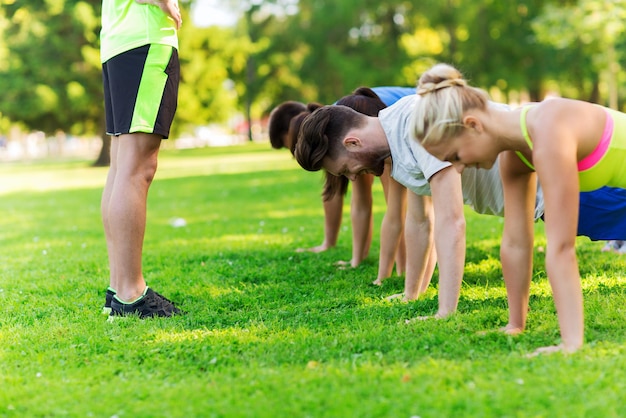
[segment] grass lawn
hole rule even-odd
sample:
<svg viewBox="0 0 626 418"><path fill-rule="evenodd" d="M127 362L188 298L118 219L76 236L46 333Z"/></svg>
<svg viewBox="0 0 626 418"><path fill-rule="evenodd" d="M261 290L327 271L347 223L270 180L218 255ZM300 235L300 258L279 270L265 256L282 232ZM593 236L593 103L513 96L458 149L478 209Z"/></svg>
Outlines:
<svg viewBox="0 0 626 418"><path fill-rule="evenodd" d="M385 207L379 181L375 187L375 236L369 258L357 269L338 270L332 263L351 258L349 210L345 212L338 248L320 254L296 253L295 248L318 245L322 240L321 173L309 173L299 168L288 152L271 150L267 143L242 146L179 151L163 149L156 180L151 187L143 267L148 284L179 304L187 315L168 319L124 319L109 323L101 313L108 276L106 252L98 205L107 169L89 167L89 162L0 164L0 417L535 417L626 417L626 256L601 253L602 244L580 237L578 248L585 302L586 346L574 355L525 356L539 346L558 343L558 326L540 248L546 244L541 223L537 225L535 268L527 332L514 338L493 331L506 324L507 308L498 255L502 218L477 215L468 210L468 260L458 313L447 319L404 324L406 319L437 311L437 277L426 296L412 303L388 302L384 297L403 290L403 277L389 278L381 288L369 284L376 278L379 227ZM172 226L177 218L185 219L186 226Z"/></svg>

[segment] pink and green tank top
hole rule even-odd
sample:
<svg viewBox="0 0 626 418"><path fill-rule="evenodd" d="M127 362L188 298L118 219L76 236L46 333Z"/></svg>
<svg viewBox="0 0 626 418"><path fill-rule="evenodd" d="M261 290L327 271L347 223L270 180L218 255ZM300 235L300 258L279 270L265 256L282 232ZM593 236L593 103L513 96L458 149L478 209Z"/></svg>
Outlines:
<svg viewBox="0 0 626 418"><path fill-rule="evenodd" d="M596 148L587 156L578 162L580 191L589 191L598 189L604 186L626 188L626 114L603 107L607 115L604 131ZM532 141L529 135L526 123L526 115L531 106L524 106L520 114L520 123L523 135L529 147L533 149ZM515 152L530 169L534 170L534 166L519 152Z"/></svg>

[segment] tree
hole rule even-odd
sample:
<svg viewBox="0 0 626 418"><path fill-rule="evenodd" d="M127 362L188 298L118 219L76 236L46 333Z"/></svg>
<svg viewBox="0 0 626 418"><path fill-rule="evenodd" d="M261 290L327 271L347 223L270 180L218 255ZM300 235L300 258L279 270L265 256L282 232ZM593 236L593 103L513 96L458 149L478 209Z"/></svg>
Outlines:
<svg viewBox="0 0 626 418"><path fill-rule="evenodd" d="M403 38L403 42L412 59L410 68L415 70L418 76L435 62L445 62L450 63L461 69L473 84L502 93L502 100L508 100L511 92L527 91L532 100L537 100L543 95L543 82L555 64L553 47L537 42L531 25L534 18L541 14L543 5L551 0L520 0L501 2L489 0L423 0L407 18L409 27Z"/></svg>
<svg viewBox="0 0 626 418"><path fill-rule="evenodd" d="M181 82L179 88L179 94L178 107L172 130L174 134L211 122L222 122L232 115L236 107L237 101L237 95L231 86L230 75L230 69L237 57L245 48L246 40L237 37L233 28L214 27L202 28L195 27L184 9L184 22L179 34L179 41L181 72Z"/></svg>
<svg viewBox="0 0 626 418"><path fill-rule="evenodd" d="M591 87L591 92L587 94L587 99L596 102L600 100L599 93L600 74L604 77L607 86L605 92L608 96L608 103L611 108L618 109L618 84L617 79L620 68L619 63L624 54L617 47L619 41L626 30L626 0L599 1L595 0L579 0L576 4L565 7L559 7L552 5L546 8L545 14L535 20L533 27L539 40L553 46L560 51L561 55L567 56L574 54L579 61L570 70L575 74L579 72L581 68L587 69L587 77L594 81ZM582 66L580 62L586 62L590 65Z"/></svg>
<svg viewBox="0 0 626 418"><path fill-rule="evenodd" d="M239 104L245 115L249 140L253 139L252 127L253 120L267 114L278 98L282 99L298 97L303 86L299 74L300 68L299 47L292 44L292 34L284 28L297 10L295 0L253 1L236 2L232 5L242 16L235 29L241 46L231 60L230 74L239 98ZM290 48L294 45L295 51Z"/></svg>
<svg viewBox="0 0 626 418"><path fill-rule="evenodd" d="M97 0L24 0L17 2L4 0L2 11L5 25L0 41L5 47L7 56L0 66L1 109L4 116L23 125L28 129L39 130L51 135L59 130L78 135L104 131L102 99L102 83L98 49L99 19L101 3Z"/></svg>
<svg viewBox="0 0 626 418"><path fill-rule="evenodd" d="M0 107L2 120L9 119L33 130L41 130L48 134L64 131L77 135L96 133L102 137L103 146L95 165L107 165L110 159L109 152L110 137L105 134L101 68L99 46L101 0L0 0L0 24L3 30L0 34L0 59ZM240 45L231 30L219 28L197 29L188 18L188 4L181 3L185 21L180 36L181 80L178 111L172 130L173 135L192 126L225 120L234 110L236 99L233 92L224 87L229 79L229 66Z"/></svg>
<svg viewBox="0 0 626 418"><path fill-rule="evenodd" d="M514 94L527 93L530 100L541 100L547 90L557 88L567 95L599 102L601 94L609 95L610 106L616 106L619 90L616 82L622 73L620 65L626 59L624 34L626 17L626 0L517 0L505 1L483 0L388 0L225 0L221 3L241 17L234 27L195 28L188 12L194 0L180 0L185 22L180 32L181 79L178 111L172 127L173 135L210 122L223 122L238 109L246 115L248 135L252 139L252 121L264 116L278 103L285 100L330 103L361 85L414 85L420 74L435 62L449 62L460 68L474 84L502 94L498 99L508 100ZM109 138L104 135L101 66L99 60L100 0L0 0L0 127L6 127L8 121L51 134L61 130L77 135L102 133L104 145L100 163L107 163Z"/></svg>

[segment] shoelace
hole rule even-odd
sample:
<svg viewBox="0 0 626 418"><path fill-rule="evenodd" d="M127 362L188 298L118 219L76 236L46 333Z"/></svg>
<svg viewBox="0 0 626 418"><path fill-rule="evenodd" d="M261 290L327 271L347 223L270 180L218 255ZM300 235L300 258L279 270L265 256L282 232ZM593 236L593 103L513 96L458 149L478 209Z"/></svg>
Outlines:
<svg viewBox="0 0 626 418"><path fill-rule="evenodd" d="M170 300L157 292L154 292L155 295L167 302L175 306L175 303Z"/></svg>
<svg viewBox="0 0 626 418"><path fill-rule="evenodd" d="M154 291L154 297L150 298L149 302L150 308L157 311L166 313L170 314L176 312L177 309L173 303L168 299Z"/></svg>

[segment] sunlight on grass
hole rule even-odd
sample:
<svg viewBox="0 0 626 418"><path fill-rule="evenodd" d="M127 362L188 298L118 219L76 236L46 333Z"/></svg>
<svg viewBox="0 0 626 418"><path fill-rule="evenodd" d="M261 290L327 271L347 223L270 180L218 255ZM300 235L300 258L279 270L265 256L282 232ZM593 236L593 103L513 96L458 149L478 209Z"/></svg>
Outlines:
<svg viewBox="0 0 626 418"><path fill-rule="evenodd" d="M233 154L204 155L199 152L185 157L176 156L174 151L162 150L160 154L156 179L170 179L191 176L204 176L218 174L248 173L269 170L275 171L286 170L291 170L299 167L290 154L276 151L269 149L269 144L253 144L241 148L260 149L264 151L247 153L241 149L233 150ZM80 166L55 167L54 171L47 166L34 165L28 169L21 168L10 170L10 181L0 181L0 195L21 191L46 191L68 189L91 188L95 187L103 188L109 167L91 167L89 162L85 162Z"/></svg>
<svg viewBox="0 0 626 418"><path fill-rule="evenodd" d="M261 233L232 235L225 235L212 239L214 245L219 243L228 244L229 246L238 245L242 248L252 244L253 247L258 247L259 243L265 244L282 242L280 243L289 243L293 242L291 237L286 235L267 234Z"/></svg>
<svg viewBox="0 0 626 418"><path fill-rule="evenodd" d="M491 250L495 248L497 248L496 249L500 247L501 242L499 238L491 238L487 239L483 239L476 241L468 242L468 247L472 247L484 250Z"/></svg>
<svg viewBox="0 0 626 418"><path fill-rule="evenodd" d="M107 168L96 168L92 167L61 169L56 169L52 170L33 167L33 169L27 172L12 173L10 177L10 181L0 181L0 195L21 191L35 191L42 192L55 190L103 187L106 176Z"/></svg>
<svg viewBox="0 0 626 418"><path fill-rule="evenodd" d="M501 270L500 260L492 257L488 257L476 263L467 263L465 267L465 274L467 275L472 274L480 276L490 277Z"/></svg>
<svg viewBox="0 0 626 418"><path fill-rule="evenodd" d="M206 291L211 298L215 298L235 294L242 294L243 292L242 290L231 287L218 286L213 284L203 286L203 290Z"/></svg>
<svg viewBox="0 0 626 418"><path fill-rule="evenodd" d="M587 359L583 359L582 361L586 361L594 359L609 358L618 357L625 358L626 352L626 346L622 344L618 344L606 342L599 342L591 344L592 348L591 350L587 350Z"/></svg>
<svg viewBox="0 0 626 418"><path fill-rule="evenodd" d="M552 291L548 280L546 278L539 281L535 280L531 281L530 291L530 295L552 298Z"/></svg>
<svg viewBox="0 0 626 418"><path fill-rule="evenodd" d="M273 219L284 219L294 217L301 217L307 219L321 216L323 213L323 209L321 204L319 205L311 205L306 208L300 207L289 208L288 210L268 210L267 217ZM311 223L307 223L307 225L302 226L309 226Z"/></svg>
<svg viewBox="0 0 626 418"><path fill-rule="evenodd" d="M271 150L266 142L232 147L186 150L162 149L157 179L151 189L142 268L150 285L180 305L187 314L177 317L109 322L101 313L109 272L98 202L108 169L89 167L90 162L48 162L0 166L0 301L4 310L0 317L0 417L62 416L151 417L307 417L625 417L626 359L625 352L626 256L601 252L602 243L579 238L577 251L585 296L585 347L571 356L524 357L538 347L559 343L558 321L545 269L543 222L536 224L534 264L528 325L525 333L514 338L497 331L507 320L507 303L499 256L503 218L478 215L467 209L467 255L458 311L446 319L415 322L407 327L404 320L437 312L439 270L426 293L414 302L387 301L384 297L404 291L404 277L393 276L380 287L369 285L377 275L381 222L386 203L378 179L374 184L374 229L369 257L356 269L339 270L334 262L351 257L350 193L345 197L341 230L336 248L319 254L294 252L296 248L319 244L323 238L324 217L320 196L324 176L299 169L288 150Z"/></svg>
<svg viewBox="0 0 626 418"><path fill-rule="evenodd" d="M197 329L181 331L167 331L159 330L155 337L154 342L173 342L194 341L203 340L224 339L231 340L236 339L242 342L249 342L260 341L261 338L246 328L224 328L213 330L205 329Z"/></svg>
<svg viewBox="0 0 626 418"><path fill-rule="evenodd" d="M170 159L164 158L159 161L159 167L157 173L157 178L170 179L191 176L200 176L218 174L250 173L271 169L272 171L289 170L299 167L290 155L278 152L268 152L263 154L257 153L235 153L232 155L220 155L208 157L193 157Z"/></svg>
<svg viewBox="0 0 626 418"><path fill-rule="evenodd" d="M272 330L271 333L264 324L250 324L244 327L231 327L215 329L197 329L177 331L170 330L168 331L160 330L155 334L154 342L208 341L215 343L219 340L223 343L232 343L234 340L241 344L246 344L271 340L277 340L288 341L297 338L301 338L312 335L312 331L306 328L291 328L287 330L280 331Z"/></svg>
<svg viewBox="0 0 626 418"><path fill-rule="evenodd" d="M506 290L503 283L501 287L494 287L492 283L484 286L478 285L464 285L461 292L461 295L469 300L476 301L487 301L491 299L506 298Z"/></svg>
<svg viewBox="0 0 626 418"><path fill-rule="evenodd" d="M583 278L582 285L583 291L588 292L592 292L596 291L600 288L611 289L613 288L617 290L621 287L626 287L626 276L619 274L616 275L611 275L609 278L605 275L597 276L590 276Z"/></svg>

